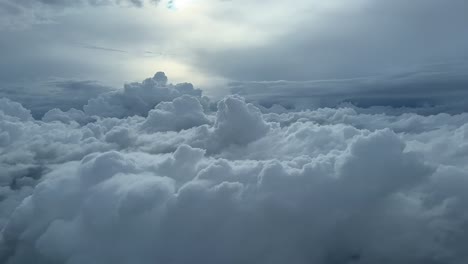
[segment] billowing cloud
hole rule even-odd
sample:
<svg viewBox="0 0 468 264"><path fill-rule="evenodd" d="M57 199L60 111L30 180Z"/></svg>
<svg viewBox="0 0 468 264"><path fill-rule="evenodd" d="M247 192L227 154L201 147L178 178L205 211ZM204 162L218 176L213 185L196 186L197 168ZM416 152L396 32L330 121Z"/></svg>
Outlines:
<svg viewBox="0 0 468 264"><path fill-rule="evenodd" d="M414 113L384 112L361 108L349 104L336 108L295 109L258 107L235 94L210 103L193 85L170 85L162 72L140 83L128 84L124 90L107 93L90 100L84 111L51 109L41 120L33 118L29 110L8 99L0 99L0 262L9 264L30 263L283 263L464 263L468 261L466 246L468 232L465 208L467 204L468 113L461 111L456 114L421 115Z"/></svg>
<svg viewBox="0 0 468 264"><path fill-rule="evenodd" d="M146 120L142 125L143 128L150 131L179 131L183 129L187 129L209 123L210 121L204 112L203 107L197 98L185 94L176 98L171 102L161 102L154 109L149 112Z"/></svg>
<svg viewBox="0 0 468 264"><path fill-rule="evenodd" d="M136 83L125 84L123 91L117 91L103 94L96 98L89 100L88 104L84 106L84 110L87 114L108 117L122 117L134 115L145 115L160 102L166 101L170 101L184 94L201 97L201 90L195 89L191 83L184 83L173 85L167 83L168 79L163 72L158 72L151 78L149 78L140 83Z"/></svg>
<svg viewBox="0 0 468 264"><path fill-rule="evenodd" d="M12 101L7 98L0 98L0 113L1 113L5 116L16 118L17 118L24 121L32 119L31 113L30 110L26 109L19 103Z"/></svg>

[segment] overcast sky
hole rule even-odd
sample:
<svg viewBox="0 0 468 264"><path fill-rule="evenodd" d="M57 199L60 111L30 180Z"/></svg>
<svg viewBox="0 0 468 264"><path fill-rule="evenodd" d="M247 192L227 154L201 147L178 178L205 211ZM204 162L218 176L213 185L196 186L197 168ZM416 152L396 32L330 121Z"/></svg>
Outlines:
<svg viewBox="0 0 468 264"><path fill-rule="evenodd" d="M88 100L105 91L122 88L125 83L140 81L161 70L167 74L170 82L189 82L204 90L205 95L217 98L233 92L242 93L249 101L260 97L266 105L293 100L299 97L306 105L325 106L348 102L363 106L383 105L392 107L429 105L468 97L468 2L464 0L399 0L387 1L365 0L299 0L293 2L276 0L260 1L238 0L102 0L0 0L0 95L21 102L38 116L55 107L65 110L82 107ZM459 103L456 110L442 110L448 112L460 112ZM285 81L278 87L277 81Z"/></svg>
<svg viewBox="0 0 468 264"><path fill-rule="evenodd" d="M364 0L302 0L292 1L270 0L266 1L228 0L118 1L93 0L85 1L51 0L0 0L0 79L2 83L37 82L56 78L95 81L120 87L123 82L136 81L152 75L157 71L164 71L175 81L188 81L205 86L216 86L220 80L237 81L266 81L285 80L296 81L351 78L421 71L428 65L442 64L450 71L450 64L464 62L468 59L468 2L464 0L402 0L386 1Z"/></svg>

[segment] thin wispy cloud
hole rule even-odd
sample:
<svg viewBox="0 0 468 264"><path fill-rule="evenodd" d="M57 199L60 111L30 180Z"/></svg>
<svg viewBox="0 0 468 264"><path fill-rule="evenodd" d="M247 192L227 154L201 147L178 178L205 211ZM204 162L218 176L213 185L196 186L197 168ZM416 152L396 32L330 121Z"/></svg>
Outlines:
<svg viewBox="0 0 468 264"><path fill-rule="evenodd" d="M85 44L81 47L88 49L104 51L112 52L125 53L129 53L128 51L117 49L106 47L102 47L93 45L89 45Z"/></svg>

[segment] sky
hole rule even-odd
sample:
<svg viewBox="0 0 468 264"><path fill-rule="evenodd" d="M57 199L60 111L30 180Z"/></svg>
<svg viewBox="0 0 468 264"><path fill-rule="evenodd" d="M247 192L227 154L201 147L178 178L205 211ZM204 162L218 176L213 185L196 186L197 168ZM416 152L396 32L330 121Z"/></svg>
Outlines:
<svg viewBox="0 0 468 264"><path fill-rule="evenodd" d="M258 1L184 0L164 1L96 0L92 1L0 0L0 58L0 79L3 89L22 97L26 94L47 92L55 82L91 82L119 90L125 83L139 81L159 71L167 73L174 82L190 82L204 88L209 95L218 96L227 94L232 82L269 82L281 80L299 82L364 78L381 79L384 85L403 75L431 74L441 82L436 89L443 91L450 90L455 82L467 83L464 74L468 67L468 31L467 2L463 0L442 1L438 0L393 1L357 0L344 1L298 0L293 3L279 0Z"/></svg>
<svg viewBox="0 0 468 264"><path fill-rule="evenodd" d="M11 264L184 264L188 263L307 264L468 264L468 98L468 0L295 0L0 0L0 263Z"/></svg>

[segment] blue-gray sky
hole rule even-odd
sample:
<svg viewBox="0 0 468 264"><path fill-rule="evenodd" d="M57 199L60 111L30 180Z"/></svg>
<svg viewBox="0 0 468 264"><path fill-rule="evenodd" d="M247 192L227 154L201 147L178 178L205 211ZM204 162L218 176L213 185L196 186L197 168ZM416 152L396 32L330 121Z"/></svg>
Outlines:
<svg viewBox="0 0 468 264"><path fill-rule="evenodd" d="M449 89L455 70L458 77L468 66L468 2L464 0L436 0L392 1L358 0L342 1L334 0L264 1L176 0L172 1L116 0L67 1L63 0L0 0L0 86L4 89L35 93L44 89L57 79L75 82L96 82L101 85L119 88L126 82L142 80L158 71L165 71L174 82L187 81L204 88L210 94L224 94L230 82L274 81L282 80L303 82L321 80L359 78L380 78L384 80L393 75L426 73L436 65L440 80L440 89Z"/></svg>

